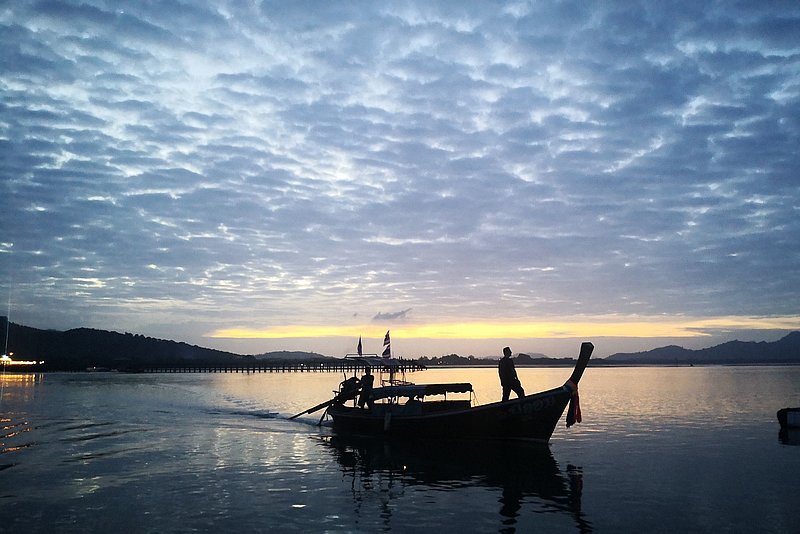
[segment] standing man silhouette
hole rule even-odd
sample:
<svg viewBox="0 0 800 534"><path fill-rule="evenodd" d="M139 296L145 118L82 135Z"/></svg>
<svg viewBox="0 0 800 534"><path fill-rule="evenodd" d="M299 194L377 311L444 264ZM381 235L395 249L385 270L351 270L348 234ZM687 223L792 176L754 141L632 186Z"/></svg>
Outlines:
<svg viewBox="0 0 800 534"><path fill-rule="evenodd" d="M364 374L360 380L361 390L358 402L359 407L363 408L365 404L371 409L373 405L372 393L374 377L371 373L371 368L366 365Z"/></svg>
<svg viewBox="0 0 800 534"><path fill-rule="evenodd" d="M504 356L499 360L498 369L502 390L502 401L508 401L512 390L520 397L526 396L517 375L514 363L511 358L512 353L510 347L505 347L503 350Z"/></svg>

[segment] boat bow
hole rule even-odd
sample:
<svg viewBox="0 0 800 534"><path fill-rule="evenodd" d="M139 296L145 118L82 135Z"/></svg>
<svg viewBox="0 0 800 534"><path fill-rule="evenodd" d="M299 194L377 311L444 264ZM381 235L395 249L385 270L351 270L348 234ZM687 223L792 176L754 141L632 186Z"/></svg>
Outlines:
<svg viewBox="0 0 800 534"><path fill-rule="evenodd" d="M566 425L569 429L573 424L582 422L582 417L578 389L578 384L587 365L594 348L593 344L589 342L584 342L581 346L579 357L570 379L566 383L564 387L569 390L571 395L567 411Z"/></svg>
<svg viewBox="0 0 800 534"><path fill-rule="evenodd" d="M579 357L572 374L566 384L573 384L575 388L576 388L587 366L592 353L594 349L594 345L590 342L583 342L581 346Z"/></svg>

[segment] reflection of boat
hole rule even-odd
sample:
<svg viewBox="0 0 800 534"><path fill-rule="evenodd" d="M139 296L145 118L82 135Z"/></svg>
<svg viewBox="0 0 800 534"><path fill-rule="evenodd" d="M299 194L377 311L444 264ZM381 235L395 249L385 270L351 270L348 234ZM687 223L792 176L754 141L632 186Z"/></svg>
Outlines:
<svg viewBox="0 0 800 534"><path fill-rule="evenodd" d="M795 428L800 429L800 408L782 408L777 413L777 417L781 428Z"/></svg>
<svg viewBox="0 0 800 534"><path fill-rule="evenodd" d="M779 440L782 444L787 445L793 445L797 446L800 445L800 428L781 428L779 432Z"/></svg>
<svg viewBox="0 0 800 534"><path fill-rule="evenodd" d="M471 384L426 384L416 385L395 381L392 373L386 386L373 388L369 406L347 405L347 401L355 398L356 394L352 388L348 390L348 381L343 382L335 399L314 408L327 407L327 413L333 420L333 429L338 432L399 437L436 437L451 438L460 437L481 438L486 437L521 438L548 441L568 404L572 406L568 418L580 420L577 398L577 387L593 350L593 345L587 342L582 344L579 357L570 379L561 387L502 402L473 406L471 400L452 400L453 393L472 393ZM431 396L444 396L444 400L425 400ZM380 365L386 365L381 358L375 360ZM372 361L365 361L366 365L373 365Z"/></svg>
<svg viewBox="0 0 800 534"><path fill-rule="evenodd" d="M515 523L524 502L541 499L543 506L535 508L539 511L568 514L576 524L579 532L591 532L591 526L581 511L581 498L583 482L581 469L571 465L567 466L566 473L562 472L547 445L519 440L415 440L386 440L374 437L335 434L321 438L322 444L332 450L343 472L361 480L365 489L374 489L372 475L389 475L397 483L407 486L424 486L438 491L449 488L479 487L500 489L502 493L499 512L503 526L507 528ZM396 491L392 495L402 495Z"/></svg>

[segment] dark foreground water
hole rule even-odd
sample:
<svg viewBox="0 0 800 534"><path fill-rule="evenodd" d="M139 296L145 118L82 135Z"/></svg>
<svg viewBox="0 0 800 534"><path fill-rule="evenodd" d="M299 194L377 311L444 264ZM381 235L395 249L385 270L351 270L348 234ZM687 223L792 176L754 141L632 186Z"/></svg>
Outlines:
<svg viewBox="0 0 800 534"><path fill-rule="evenodd" d="M228 375L223 374L137 375L110 373L24 375L7 372L0 380L0 532L388 532L800 532L800 436L780 436L775 411L784 406L800 406L800 367L588 368L580 387L584 423L567 429L560 423L549 446L498 441L389 443L341 438L317 424L319 413L289 422L286 417L326 399L343 376L331 373ZM430 370L410 376L415 382L472 381L480 403L496 401L500 394L494 369ZM529 393L563 384L570 371L563 369L521 369L521 379Z"/></svg>

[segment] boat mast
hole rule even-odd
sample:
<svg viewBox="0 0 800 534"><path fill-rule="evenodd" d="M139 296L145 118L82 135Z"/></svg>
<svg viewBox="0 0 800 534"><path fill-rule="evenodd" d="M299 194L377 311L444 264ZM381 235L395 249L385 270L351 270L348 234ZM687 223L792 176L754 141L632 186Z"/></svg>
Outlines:
<svg viewBox="0 0 800 534"><path fill-rule="evenodd" d="M10 300L9 303L9 315L6 316L6 326L5 333L4 348L3 355L7 355L8 353L8 339L9 335L10 319Z"/></svg>
<svg viewBox="0 0 800 534"><path fill-rule="evenodd" d="M4 346L3 355L8 355L8 341L10 324L11 302L11 293L9 287L9 291L7 307L7 314L5 318L6 322Z"/></svg>
<svg viewBox="0 0 800 534"><path fill-rule="evenodd" d="M10 328L11 295L9 288L8 305L8 312L6 318L6 326L3 356L7 356L8 352L8 340ZM0 379L0 407L2 407L2 401L4 394L5 377L7 364L5 361L2 364L2 376Z"/></svg>

